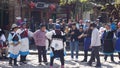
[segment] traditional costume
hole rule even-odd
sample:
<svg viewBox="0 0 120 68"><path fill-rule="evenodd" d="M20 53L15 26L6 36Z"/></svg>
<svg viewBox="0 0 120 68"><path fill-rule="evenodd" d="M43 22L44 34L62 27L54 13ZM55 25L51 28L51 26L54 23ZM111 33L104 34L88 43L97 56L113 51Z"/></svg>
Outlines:
<svg viewBox="0 0 120 68"><path fill-rule="evenodd" d="M12 61L14 58L14 65L17 65L17 58L19 55L20 48L21 44L20 46L21 39L20 35L14 31L10 32L12 33L9 33L8 37L9 47L9 51L8 49L9 53L9 55L10 61L9 59L9 64L12 65ZM14 28L18 27L16 26L18 25L14 24L12 26L13 31L14 29Z"/></svg>
<svg viewBox="0 0 120 68"><path fill-rule="evenodd" d="M21 57L20 61L23 63L25 63L26 59L26 57L29 53L29 41L28 37L32 37L33 33L27 29L25 28L20 28L22 29L18 29L17 32L18 33L19 33L21 37L21 41L20 54L21 55L20 59ZM23 22L22 27L24 24Z"/></svg>
<svg viewBox="0 0 120 68"><path fill-rule="evenodd" d="M110 55L111 57L111 61L114 61L113 57L114 49L113 42L114 32L110 30L106 30L106 32L105 30L102 37L103 43L103 52L105 55L104 60L105 58L105 62L107 60L107 56Z"/></svg>
<svg viewBox="0 0 120 68"><path fill-rule="evenodd" d="M58 30L54 30L52 31L51 31L46 34L47 38L51 40L51 44L50 47L51 51L50 56L51 56L50 61L50 65L51 67L49 68L52 68L53 64L54 58L60 58L62 67L61 68L64 66L64 62L65 48L66 44L64 43L65 41L64 35L62 31ZM59 26L60 25L57 26L58 28ZM61 28L59 28L59 29L60 29Z"/></svg>

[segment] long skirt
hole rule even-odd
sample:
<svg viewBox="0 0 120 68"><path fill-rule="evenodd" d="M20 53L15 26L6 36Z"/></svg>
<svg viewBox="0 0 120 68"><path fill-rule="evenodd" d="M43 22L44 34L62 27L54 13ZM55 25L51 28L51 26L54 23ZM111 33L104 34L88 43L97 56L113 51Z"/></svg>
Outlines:
<svg viewBox="0 0 120 68"><path fill-rule="evenodd" d="M116 52L120 52L120 39L119 37L116 41L115 50Z"/></svg>
<svg viewBox="0 0 120 68"><path fill-rule="evenodd" d="M89 49L91 42L91 38L84 38L84 51L87 51L91 49Z"/></svg>
<svg viewBox="0 0 120 68"><path fill-rule="evenodd" d="M25 56L29 54L29 42L28 38L23 38L22 40L21 38L21 42L20 51L20 55Z"/></svg>
<svg viewBox="0 0 120 68"><path fill-rule="evenodd" d="M103 47L103 53L106 55L110 55L114 53L114 51L113 40L104 40Z"/></svg>

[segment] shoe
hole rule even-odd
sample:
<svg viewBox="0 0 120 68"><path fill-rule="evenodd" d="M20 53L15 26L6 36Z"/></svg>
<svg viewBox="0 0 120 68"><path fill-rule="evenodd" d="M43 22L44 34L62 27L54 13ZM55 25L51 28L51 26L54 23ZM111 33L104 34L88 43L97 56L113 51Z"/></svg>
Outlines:
<svg viewBox="0 0 120 68"><path fill-rule="evenodd" d="M111 60L111 62L116 62L113 60Z"/></svg>
<svg viewBox="0 0 120 68"><path fill-rule="evenodd" d="M93 65L89 62L88 61L87 65L91 66Z"/></svg>
<svg viewBox="0 0 120 68"><path fill-rule="evenodd" d="M22 65L25 63L21 62L18 64Z"/></svg>
<svg viewBox="0 0 120 68"><path fill-rule="evenodd" d="M91 61L94 62L95 62L95 60Z"/></svg>
<svg viewBox="0 0 120 68"><path fill-rule="evenodd" d="M48 65L48 62L44 62L45 65Z"/></svg>
<svg viewBox="0 0 120 68"><path fill-rule="evenodd" d="M14 66L20 66L18 64L14 64Z"/></svg>
<svg viewBox="0 0 120 68"><path fill-rule="evenodd" d="M105 59L104 57L105 63L107 61L106 57Z"/></svg>
<svg viewBox="0 0 120 68"><path fill-rule="evenodd" d="M27 64L28 63L24 61L23 64Z"/></svg>
<svg viewBox="0 0 120 68"><path fill-rule="evenodd" d="M9 66L13 66L12 63L9 63Z"/></svg>
<svg viewBox="0 0 120 68"><path fill-rule="evenodd" d="M40 61L39 64L40 65L42 65Z"/></svg>
<svg viewBox="0 0 120 68"><path fill-rule="evenodd" d="M94 67L101 67L101 65L97 65Z"/></svg>
<svg viewBox="0 0 120 68"><path fill-rule="evenodd" d="M87 60L83 60L80 62L87 62Z"/></svg>

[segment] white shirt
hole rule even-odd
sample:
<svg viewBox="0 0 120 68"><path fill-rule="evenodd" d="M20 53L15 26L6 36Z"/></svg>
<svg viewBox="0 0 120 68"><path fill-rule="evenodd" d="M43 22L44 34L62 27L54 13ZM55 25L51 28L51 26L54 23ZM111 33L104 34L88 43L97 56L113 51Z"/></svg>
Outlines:
<svg viewBox="0 0 120 68"><path fill-rule="evenodd" d="M5 43L6 39L4 34L3 33L0 38L0 40L4 41Z"/></svg>
<svg viewBox="0 0 120 68"><path fill-rule="evenodd" d="M91 46L100 46L101 44L101 42L98 29L96 28L94 28L92 32L91 42Z"/></svg>

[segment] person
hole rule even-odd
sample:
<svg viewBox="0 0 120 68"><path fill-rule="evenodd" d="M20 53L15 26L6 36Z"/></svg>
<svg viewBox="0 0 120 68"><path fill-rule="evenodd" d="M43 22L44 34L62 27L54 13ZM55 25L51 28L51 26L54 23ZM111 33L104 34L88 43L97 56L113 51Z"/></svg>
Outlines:
<svg viewBox="0 0 120 68"><path fill-rule="evenodd" d="M9 53L9 65L12 66L12 60L14 60L14 65L17 66L18 66L17 62L17 58L19 55L20 48L21 44L21 39L20 35L16 32L18 29L17 25L15 24L12 25L12 30L9 34L8 37L9 47L9 51L8 49Z"/></svg>
<svg viewBox="0 0 120 68"><path fill-rule="evenodd" d="M47 29L48 31L52 31L54 28L54 26L53 19L49 19L49 24L48 22Z"/></svg>
<svg viewBox="0 0 120 68"><path fill-rule="evenodd" d="M51 51L50 54L50 68L53 68L53 62L55 58L60 58L61 64L61 68L64 68L64 57L66 53L65 52L65 48L66 46L64 33L60 30L60 25L58 24L55 25L55 30L51 31L47 33L46 32L46 37L51 40L50 51Z"/></svg>
<svg viewBox="0 0 120 68"><path fill-rule="evenodd" d="M64 33L66 25L66 24L64 18L60 24L61 25L61 29Z"/></svg>
<svg viewBox="0 0 120 68"><path fill-rule="evenodd" d="M41 25L39 30L36 31L33 35L33 37L35 41L35 45L37 46L38 52L38 57L39 63L41 66L42 59L42 55L43 57L44 60L43 61L46 65L47 63L46 50L46 39L47 39L45 35L46 33L45 29L46 31L46 26L45 25Z"/></svg>
<svg viewBox="0 0 120 68"><path fill-rule="evenodd" d="M74 58L74 48L76 52L76 60L75 58L76 62L78 60L78 56L79 46L79 41L78 37L79 35L79 31L76 27L76 24L74 22L72 25L72 29L70 31L70 44L71 56L72 61Z"/></svg>
<svg viewBox="0 0 120 68"><path fill-rule="evenodd" d="M78 36L79 41L79 45L82 46L83 46L84 41L84 37L80 36L84 33L83 28L83 26L80 26L79 31L79 38ZM83 48L82 47L82 49L83 49Z"/></svg>
<svg viewBox="0 0 120 68"><path fill-rule="evenodd" d="M92 29L92 33L91 40L90 48L92 49L91 57L89 61L88 62L89 65L92 66L92 63L96 57L97 61L96 67L101 67L101 65L99 53L99 48L101 44L101 41L99 36L99 32L97 28L97 25L94 23L93 22L90 26L90 29Z"/></svg>
<svg viewBox="0 0 120 68"><path fill-rule="evenodd" d="M20 27L22 27L16 31L18 32L16 33L19 33L21 37L21 41L20 54L20 65L25 64L26 64L26 58L29 53L29 41L28 37L32 37L33 33L26 28L26 23L21 23Z"/></svg>
<svg viewBox="0 0 120 68"><path fill-rule="evenodd" d="M104 58L106 62L108 56L110 55L111 57L111 61L114 62L114 56L113 58L114 48L113 43L114 31L112 31L109 24L106 24L105 26L106 30L104 32L102 36L102 39L103 43L102 41L103 45L103 52L105 56Z"/></svg>
<svg viewBox="0 0 120 68"><path fill-rule="evenodd" d="M1 28L0 31L0 59L5 58L3 59L7 59L7 55L8 55L7 51L8 49L6 43L6 38L3 30Z"/></svg>
<svg viewBox="0 0 120 68"><path fill-rule="evenodd" d="M118 23L118 28L116 32L116 37L117 37L117 40L116 40L115 51L118 52L118 55L119 55L119 60L120 60L120 22ZM119 62L120 62L120 61Z"/></svg>
<svg viewBox="0 0 120 68"><path fill-rule="evenodd" d="M84 59L80 62L87 62L88 52L90 49L89 49L91 42L91 37L92 31L89 27L88 25L85 31L81 36L85 37L84 38ZM88 24L88 23L87 22L87 24ZM89 24L90 24L90 23L89 22Z"/></svg>

